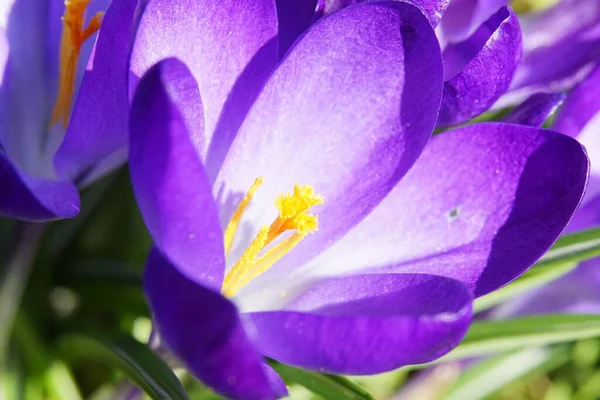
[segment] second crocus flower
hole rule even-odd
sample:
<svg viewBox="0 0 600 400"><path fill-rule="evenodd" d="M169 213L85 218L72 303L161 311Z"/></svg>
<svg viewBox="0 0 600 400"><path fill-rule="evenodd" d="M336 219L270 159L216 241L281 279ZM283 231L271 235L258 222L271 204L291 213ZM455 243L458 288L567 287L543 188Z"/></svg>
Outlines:
<svg viewBox="0 0 600 400"><path fill-rule="evenodd" d="M129 104L127 97L127 65L132 35L131 28L137 0L72 0L65 2L58 0L5 0L0 12L0 215L25 220L39 221L73 217L79 212L79 198L77 187L87 184L123 162ZM114 153L121 148L121 156ZM92 135L100 130L103 135Z"/></svg>

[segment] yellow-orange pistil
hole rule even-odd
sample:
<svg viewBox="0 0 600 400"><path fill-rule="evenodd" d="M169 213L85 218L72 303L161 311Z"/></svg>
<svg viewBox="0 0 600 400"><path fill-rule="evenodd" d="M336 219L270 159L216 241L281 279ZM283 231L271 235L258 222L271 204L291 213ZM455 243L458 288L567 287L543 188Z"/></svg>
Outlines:
<svg viewBox="0 0 600 400"><path fill-rule="evenodd" d="M318 229L318 217L309 213L309 208L324 203L324 197L314 192L313 186L303 185L295 185L293 192L279 195L275 202L279 214L271 224L262 227L241 257L226 275L221 292L228 297L235 295L239 290L253 279L264 272L298 244L305 237ZM259 177L254 182L236 209L225 231L224 238L225 253L229 253L234 238L242 217L258 188L263 183L263 178ZM269 249L265 248L272 242L286 231L294 231L291 235Z"/></svg>
<svg viewBox="0 0 600 400"><path fill-rule="evenodd" d="M60 54L59 91L53 110L50 124L52 125L60 120L65 129L68 123L71 110L72 99L74 90L74 83L81 49L85 41L93 35L100 27L104 13L100 12L93 16L85 28L84 26L86 9L91 0L70 0L65 2L65 10L62 18L63 26Z"/></svg>

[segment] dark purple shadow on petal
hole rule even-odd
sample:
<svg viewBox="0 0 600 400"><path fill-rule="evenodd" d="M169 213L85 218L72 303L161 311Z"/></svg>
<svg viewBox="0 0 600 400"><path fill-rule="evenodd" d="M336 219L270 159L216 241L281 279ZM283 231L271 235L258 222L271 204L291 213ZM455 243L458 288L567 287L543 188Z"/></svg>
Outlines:
<svg viewBox="0 0 600 400"><path fill-rule="evenodd" d="M479 297L505 285L523 273L541 257L550 247L562 232L579 206L585 190L586 182L582 179L577 182L561 182L566 170L574 177L587 177L589 163L580 144L567 136L548 131L548 138L535 152L530 155L521 176L515 196L514 205L508 218L496 234L486 266L476 283L475 296ZM539 226L544 226L544 235L538 234ZM566 150L570 152L573 157L565 157ZM548 194L540 197L542 191Z"/></svg>
<svg viewBox="0 0 600 400"><path fill-rule="evenodd" d="M262 87L274 68L274 63L270 62L277 50L278 42L275 38L265 44L254 56L243 70L233 86L227 100L223 105L219 119L208 148L205 162L206 170L210 180L214 181L225 159L227 153L238 131L248 112L258 96Z"/></svg>
<svg viewBox="0 0 600 400"><path fill-rule="evenodd" d="M489 109L508 88L521 58L521 35L517 16L507 7L503 7L487 21L466 41L453 45L448 46L443 52L445 84L438 126L448 126L463 123Z"/></svg>
<svg viewBox="0 0 600 400"><path fill-rule="evenodd" d="M236 307L223 296L190 280L154 247L149 255L144 276L144 288L153 316L153 320L163 342L184 364L192 374L219 393L232 399L249 400L266 400L278 398L281 387L271 387L272 372L267 372L262 358L256 350L242 327Z"/></svg>
<svg viewBox="0 0 600 400"><path fill-rule="evenodd" d="M383 372L406 365L428 362L440 357L457 345L465 333L470 322L472 297L466 286L458 281L432 275L416 274L374 274L345 277L327 280L315 284L282 311L248 313L249 323L258 332L256 342L262 353L279 361L305 368L333 373L356 374L370 374Z"/></svg>
<svg viewBox="0 0 600 400"><path fill-rule="evenodd" d="M508 123L513 123L535 127L541 127L548 118L552 116L565 99L566 95L562 93L538 93L531 96L524 102L513 109L503 120ZM563 133L560 129L555 129L560 132Z"/></svg>
<svg viewBox="0 0 600 400"><path fill-rule="evenodd" d="M317 0L276 0L279 28L278 43L279 41L279 54L281 58L284 55L298 37L300 37L311 25L315 16L317 4Z"/></svg>
<svg viewBox="0 0 600 400"><path fill-rule="evenodd" d="M127 145L127 129L129 109L129 101L127 91L127 75L132 36L132 27L137 0L113 0L106 13L93 51L86 68L64 141L55 155L54 164L59 176L65 180L81 181L85 175L92 173L90 169L118 150Z"/></svg>
<svg viewBox="0 0 600 400"><path fill-rule="evenodd" d="M62 181L54 181L37 178L17 169L6 157L0 147L0 215L23 220L38 221L51 220L61 218L71 218L78 214L80 209L80 203L78 191L71 183Z"/></svg>
<svg viewBox="0 0 600 400"><path fill-rule="evenodd" d="M220 290L224 272L223 236L219 223L216 205L212 197L211 186L207 179L195 143L203 139L202 105L196 82L185 65L175 59L166 59L150 69L140 82L133 101L130 125L130 171L136 199L149 231L160 250L190 279L216 290ZM184 124L195 120L196 126Z"/></svg>

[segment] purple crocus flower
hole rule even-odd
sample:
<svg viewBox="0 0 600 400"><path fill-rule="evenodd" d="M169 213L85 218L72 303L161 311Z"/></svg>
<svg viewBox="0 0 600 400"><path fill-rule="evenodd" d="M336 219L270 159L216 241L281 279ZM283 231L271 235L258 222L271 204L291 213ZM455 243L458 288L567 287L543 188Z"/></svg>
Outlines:
<svg viewBox="0 0 600 400"><path fill-rule="evenodd" d="M126 70L135 0L70 0L65 3L61 0L4 0L0 8L0 215L21 219L37 221L72 217L78 213L80 204L76 185L87 183L114 166L114 162L110 157L115 149L107 147L104 142L88 136L89 132L109 125L123 136L126 130L127 104ZM73 140L62 142L67 130L73 133L78 147L73 149ZM71 169L77 169L77 175L64 172ZM106 136L111 139L114 135L109 132ZM73 115L70 106L74 100Z"/></svg>
<svg viewBox="0 0 600 400"><path fill-rule="evenodd" d="M489 109L508 89L521 58L521 34L517 17L511 9L506 6L507 0L411 0L410 2L421 8L433 27L438 27L437 32L442 49L444 69L444 91L437 125L442 127L459 124L468 121ZM284 53L291 44L308 26L322 15L326 15L365 0L277 0L280 26L280 52Z"/></svg>
<svg viewBox="0 0 600 400"><path fill-rule="evenodd" d="M586 146L591 166L588 188L580 207L567 228L567 232L574 232L600 225L600 67L596 67L592 73L569 93L554 122L553 128L574 137ZM497 318L519 315L563 312L582 313L600 313L600 256L581 263L576 269L565 276L549 284L528 293L499 307L494 311L493 316ZM535 115L541 107L521 107L521 114ZM547 97L547 104L552 104L551 98Z"/></svg>
<svg viewBox="0 0 600 400"><path fill-rule="evenodd" d="M445 39L445 41L452 43L459 43L465 41L475 33L483 23L489 19L503 7L509 4L510 0L449 0L439 26L439 35Z"/></svg>
<svg viewBox="0 0 600 400"><path fill-rule="evenodd" d="M132 71L141 78L136 89L130 121L130 171L137 201L155 245L145 267L145 290L162 343L199 379L229 398L268 399L285 395L285 386L263 360L264 356L307 369L346 374L371 374L437 358L459 343L470 321L472 297L488 293L516 278L541 256L561 232L581 200L589 164L581 146L572 138L547 130L506 123L477 124L450 131L428 140L436 123L443 91L442 54L431 24L418 8L405 2L387 1L353 5L321 19L301 37L277 66L277 11L271 1L209 0L150 0L141 16L131 60Z"/></svg>
<svg viewBox="0 0 600 400"><path fill-rule="evenodd" d="M519 16L523 39L523 56L510 87L509 94L503 97L495 107L502 107L519 103L533 93L540 92L556 92L570 89L584 78L594 69L600 59L600 3L596 0L562 0L553 6L547 9Z"/></svg>

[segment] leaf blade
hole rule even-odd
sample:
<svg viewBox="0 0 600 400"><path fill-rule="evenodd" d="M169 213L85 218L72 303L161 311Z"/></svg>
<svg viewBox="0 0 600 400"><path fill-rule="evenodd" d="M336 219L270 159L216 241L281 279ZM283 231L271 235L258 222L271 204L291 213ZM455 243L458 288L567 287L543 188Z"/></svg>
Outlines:
<svg viewBox="0 0 600 400"><path fill-rule="evenodd" d="M543 267L552 266L558 263L571 262L577 262L592 258L600 255L600 228L594 228L586 230L580 231L574 233L561 236L552 247L539 261L536 265L536 269Z"/></svg>
<svg viewBox="0 0 600 400"><path fill-rule="evenodd" d="M496 353L518 349L529 346L540 346L567 342L600 336L600 316L594 315L573 315L549 314L523 317L499 321L483 321L474 323L459 346L440 360L457 359Z"/></svg>
<svg viewBox="0 0 600 400"><path fill-rule="evenodd" d="M101 336L87 333L77 333L63 337L59 342L59 349L64 358L71 360L76 360L82 358L91 358L108 364L119 369L144 390L152 399L159 400L167 399L174 400L189 400L182 384L165 362L156 355L150 348L127 335L122 333L113 333Z"/></svg>
<svg viewBox="0 0 600 400"><path fill-rule="evenodd" d="M527 273L513 282L497 290L479 298L475 299L473 306L474 313L479 313L504 302L510 299L515 298L521 294L528 292L558 279L572 271L577 267L577 263L573 262L565 262L563 263L555 263L553 267L541 268L533 273Z"/></svg>
<svg viewBox="0 0 600 400"><path fill-rule="evenodd" d="M295 383L303 386L315 394L327 399L352 400L375 400L367 391L357 384L345 377L320 373L297 368L273 361L269 363L277 373L288 383Z"/></svg>
<svg viewBox="0 0 600 400"><path fill-rule="evenodd" d="M481 361L468 367L450 389L443 395L442 400L463 400L488 398L517 380L537 375L552 370L568 362L570 353L567 345L549 348L528 348L511 353L498 355Z"/></svg>

